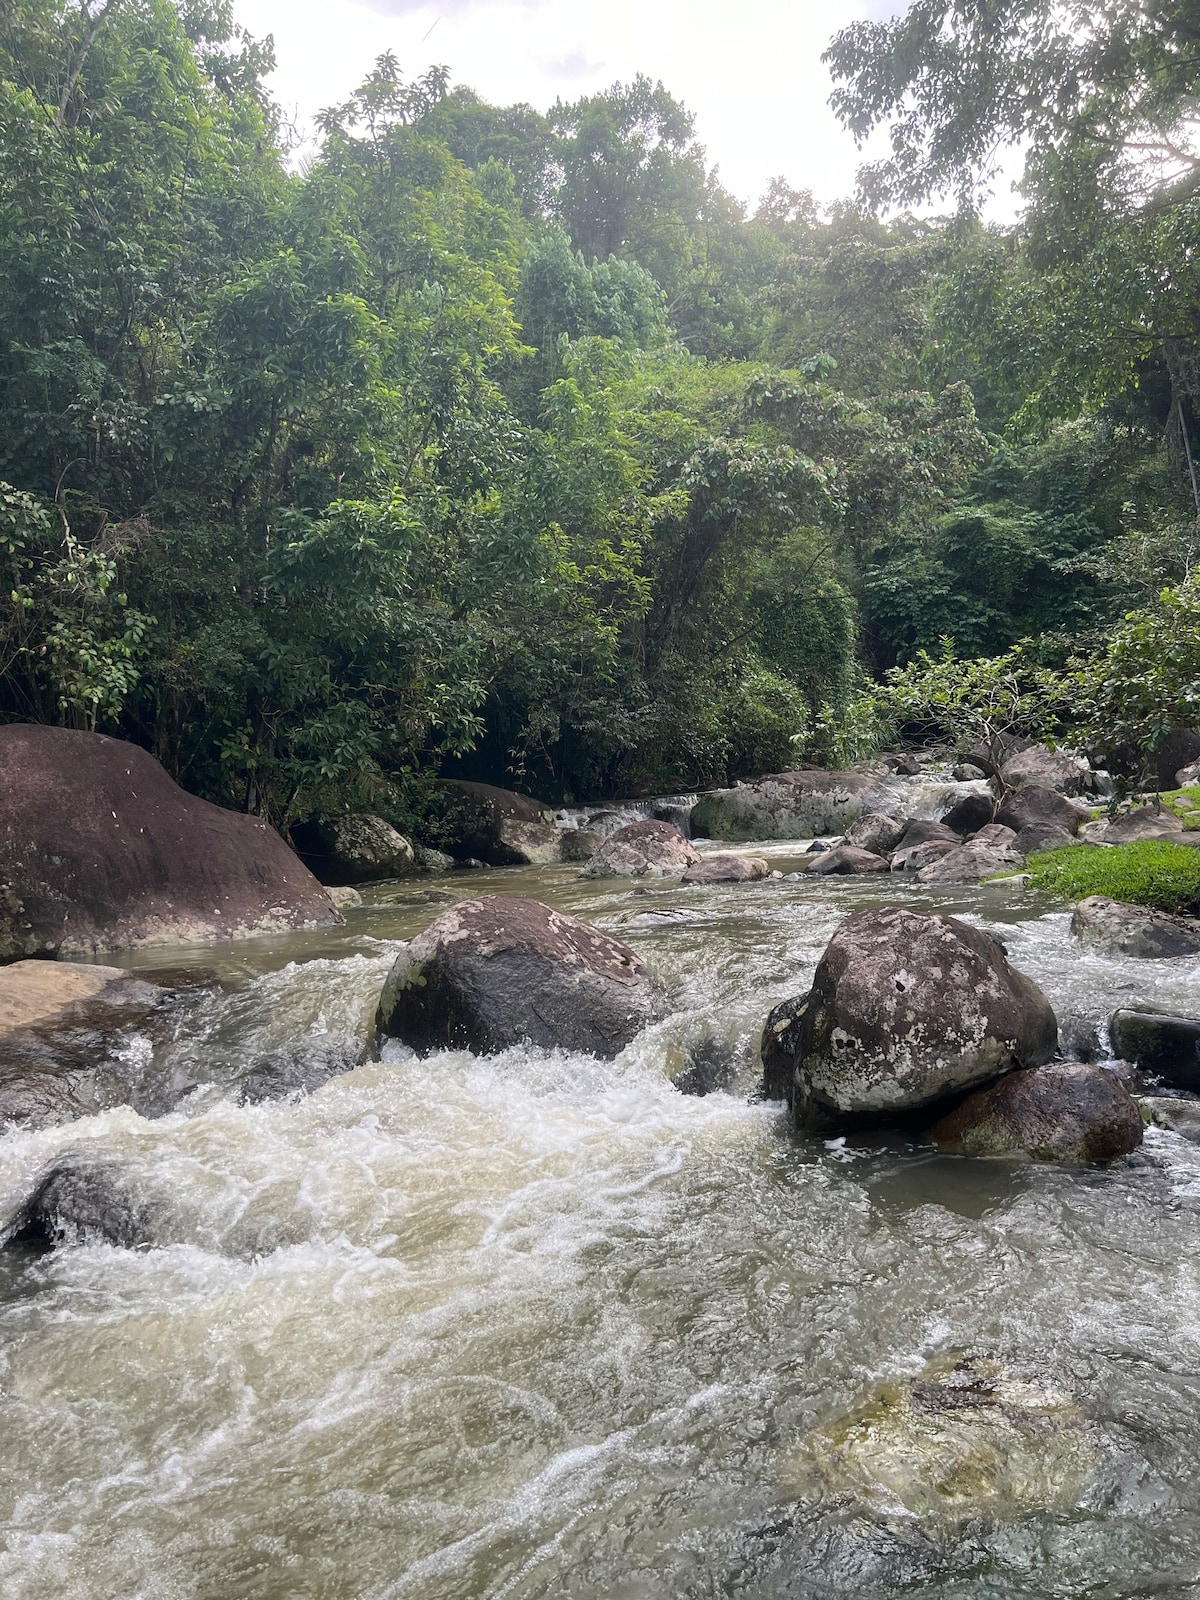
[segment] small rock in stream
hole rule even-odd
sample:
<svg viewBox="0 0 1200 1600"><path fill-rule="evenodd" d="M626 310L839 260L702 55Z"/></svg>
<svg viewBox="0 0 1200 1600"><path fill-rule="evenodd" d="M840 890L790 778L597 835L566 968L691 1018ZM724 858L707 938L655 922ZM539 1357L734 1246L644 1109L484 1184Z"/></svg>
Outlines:
<svg viewBox="0 0 1200 1600"><path fill-rule="evenodd" d="M3 1246L38 1253L50 1251L61 1245L105 1243L131 1249L151 1241L151 1217L149 1208L132 1192L127 1173L115 1162L87 1155L63 1157L45 1174L0 1235Z"/></svg>
<svg viewBox="0 0 1200 1600"><path fill-rule="evenodd" d="M973 1093L929 1130L930 1141L946 1152L977 1156L1028 1156L1035 1160L1082 1164L1109 1162L1134 1151L1142 1142L1142 1121L1137 1106L1117 1077L1100 1066L1058 1062L1011 1072L992 1084Z"/></svg>

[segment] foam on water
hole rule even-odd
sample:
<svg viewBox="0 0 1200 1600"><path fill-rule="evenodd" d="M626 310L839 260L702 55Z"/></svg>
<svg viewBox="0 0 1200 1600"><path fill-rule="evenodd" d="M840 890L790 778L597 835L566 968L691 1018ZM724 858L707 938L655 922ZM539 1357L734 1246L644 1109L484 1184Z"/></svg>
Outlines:
<svg viewBox="0 0 1200 1600"><path fill-rule="evenodd" d="M7 1600L285 1600L445 1600L694 1596L957 1596L1182 1595L1200 1568L1200 1149L1151 1130L1142 1163L1096 1174L949 1160L899 1146L795 1140L775 1107L752 1100L754 1035L771 1003L806 986L829 934L849 909L917 896L912 883L820 880L638 894L548 867L454 879L454 892L532 892L630 939L671 983L677 1010L613 1062L520 1049L483 1062L461 1053L361 1067L300 1098L247 1106L236 1095L248 1067L301 1037L361 1032L396 947L438 909L389 901L354 914L346 930L296 942L216 954L231 986L201 1001L176 1049L205 1085L172 1115L153 1121L121 1109L62 1128L0 1137L0 1218L10 1214L50 1164L80 1154L103 1158L148 1219L144 1248L87 1244L6 1270L0 1289L0 1591ZM884 1376L916 1376L933 1356L961 1348L991 1352L1078 1398L1105 1467L1077 1504L933 1543L849 1523L833 1504L796 1504L784 1468L799 1440L859 1402ZM1077 952L1061 912L1009 886L922 893L921 899L993 929L1061 1009L1101 1015L1124 994L1190 1008L1198 963L1107 962ZM742 1070L735 1092L687 1099L668 1080L688 1042L715 1033L733 1043ZM771 846L778 865L803 847Z"/></svg>

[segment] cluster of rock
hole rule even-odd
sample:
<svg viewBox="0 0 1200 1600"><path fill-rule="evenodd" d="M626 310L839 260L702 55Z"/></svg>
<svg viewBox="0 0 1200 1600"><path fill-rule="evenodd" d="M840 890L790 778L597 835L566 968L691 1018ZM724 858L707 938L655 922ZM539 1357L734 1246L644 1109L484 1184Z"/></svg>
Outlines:
<svg viewBox="0 0 1200 1600"><path fill-rule="evenodd" d="M777 1006L764 1025L762 1052L767 1095L786 1099L798 1128L825 1133L896 1121L924 1126L927 1138L945 1149L974 1154L1027 1154L1044 1160L1105 1161L1136 1148L1143 1134L1140 1113L1120 1080L1096 1065L1054 1063L1059 1034L1055 1013L1036 983L1012 967L998 941L957 919L894 907L854 914L834 934L818 966L811 991Z"/></svg>

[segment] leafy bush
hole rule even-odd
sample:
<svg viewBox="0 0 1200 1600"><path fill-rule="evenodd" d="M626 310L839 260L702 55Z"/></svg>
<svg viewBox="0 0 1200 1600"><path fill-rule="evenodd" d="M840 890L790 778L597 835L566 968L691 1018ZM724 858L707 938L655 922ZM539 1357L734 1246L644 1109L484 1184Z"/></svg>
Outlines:
<svg viewBox="0 0 1200 1600"><path fill-rule="evenodd" d="M1154 840L1113 847L1073 846L1031 855L1028 864L1032 886L1061 898L1076 901L1094 894L1171 913L1194 913L1200 909L1200 849Z"/></svg>

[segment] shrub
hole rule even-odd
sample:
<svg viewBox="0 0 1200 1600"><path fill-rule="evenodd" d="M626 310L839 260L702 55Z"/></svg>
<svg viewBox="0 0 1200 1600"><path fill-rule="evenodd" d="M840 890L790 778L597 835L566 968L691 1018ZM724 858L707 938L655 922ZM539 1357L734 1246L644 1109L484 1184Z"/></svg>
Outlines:
<svg viewBox="0 0 1200 1600"><path fill-rule="evenodd" d="M1095 894L1171 913L1193 913L1200 909L1200 849L1152 839L1119 847L1072 846L1032 855L1027 863L1032 886L1073 902Z"/></svg>

